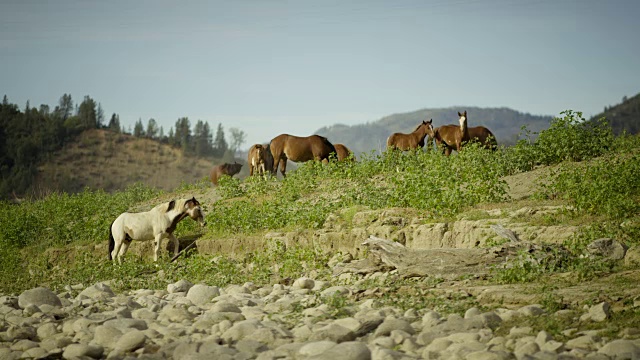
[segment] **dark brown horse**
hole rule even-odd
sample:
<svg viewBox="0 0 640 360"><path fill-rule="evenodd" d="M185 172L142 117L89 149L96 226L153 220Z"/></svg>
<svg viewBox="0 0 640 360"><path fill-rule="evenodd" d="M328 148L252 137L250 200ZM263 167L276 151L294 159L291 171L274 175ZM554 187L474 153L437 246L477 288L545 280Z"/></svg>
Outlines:
<svg viewBox="0 0 640 360"><path fill-rule="evenodd" d="M497 149L497 142L490 130L483 126L471 127L467 127L467 111L463 113L458 112L459 118L460 126L452 125L444 125L435 129L435 135L434 137L437 147L442 150L445 155L449 156L453 150L459 151L465 144L471 141L477 141L485 148L495 150Z"/></svg>
<svg viewBox="0 0 640 360"><path fill-rule="evenodd" d="M342 161L349 160L353 161L355 160L355 156L349 148L342 144L334 144L338 161Z"/></svg>
<svg viewBox="0 0 640 360"><path fill-rule="evenodd" d="M303 162L311 160L328 161L330 154L336 152L335 146L324 137L318 135L314 135L306 137L300 137L287 134L281 134L272 139L268 147L273 159L272 174L277 173L278 165L283 176L286 176L286 164L288 159L294 162Z"/></svg>
<svg viewBox="0 0 640 360"><path fill-rule="evenodd" d="M210 175L210 180L214 185L218 185L218 181L221 176L225 175L232 176L240 172L242 165L236 162L232 164L226 163L216 166L211 170Z"/></svg>
<svg viewBox="0 0 640 360"><path fill-rule="evenodd" d="M424 140L427 135L434 137L434 130L432 124L432 118L428 121L422 121L411 134L397 133L392 133L387 140L387 149L398 149L404 151L411 150L424 147L425 142Z"/></svg>

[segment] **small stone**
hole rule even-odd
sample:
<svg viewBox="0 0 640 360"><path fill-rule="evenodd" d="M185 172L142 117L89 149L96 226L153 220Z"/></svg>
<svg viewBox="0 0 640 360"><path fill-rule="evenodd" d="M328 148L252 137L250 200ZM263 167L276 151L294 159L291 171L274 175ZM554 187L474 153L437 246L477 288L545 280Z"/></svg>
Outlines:
<svg viewBox="0 0 640 360"><path fill-rule="evenodd" d="M201 284L197 284L190 287L188 291L186 297L194 304L199 305L203 305L211 302L212 299L219 296L220 292L219 288L215 286L210 286Z"/></svg>
<svg viewBox="0 0 640 360"><path fill-rule="evenodd" d="M142 331L138 330L131 330L119 338L115 345L115 349L124 352L131 352L136 350L140 348L145 344L146 337Z"/></svg>
<svg viewBox="0 0 640 360"><path fill-rule="evenodd" d="M103 283L97 283L83 290L76 298L77 299L89 298L95 300L102 300L111 298L115 296L113 291L107 284Z"/></svg>
<svg viewBox="0 0 640 360"><path fill-rule="evenodd" d="M172 294L180 292L184 292L186 293L193 285L192 283L186 280L180 280L176 282L167 286L167 290L169 294Z"/></svg>
<svg viewBox="0 0 640 360"><path fill-rule="evenodd" d="M597 322L601 322L606 320L611 317L610 305L606 301L601 303L593 306L589 309L589 315L590 319Z"/></svg>
<svg viewBox="0 0 640 360"><path fill-rule="evenodd" d="M69 344L65 349L62 355L64 359L73 359L77 358L88 357L96 359L102 357L104 350L102 347L83 344Z"/></svg>
<svg viewBox="0 0 640 360"><path fill-rule="evenodd" d="M336 346L338 344L332 341L325 340L321 341L311 342L304 345L299 349L298 354L304 357L309 357L313 356L318 355Z"/></svg>
<svg viewBox="0 0 640 360"><path fill-rule="evenodd" d="M32 305L39 306L45 304L58 307L62 306L60 299L57 295L47 288L43 287L39 287L33 289L27 290L20 294L18 298L18 304L20 308L25 309L27 306Z"/></svg>

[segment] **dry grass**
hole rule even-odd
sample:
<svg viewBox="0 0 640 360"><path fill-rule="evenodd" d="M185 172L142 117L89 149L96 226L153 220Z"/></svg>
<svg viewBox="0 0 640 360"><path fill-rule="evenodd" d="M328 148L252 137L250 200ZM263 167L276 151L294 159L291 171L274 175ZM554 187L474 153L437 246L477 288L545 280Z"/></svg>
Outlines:
<svg viewBox="0 0 640 360"><path fill-rule="evenodd" d="M136 182L142 182L146 185L166 190L172 190L183 182L192 183L208 176L209 172L213 165L212 161L183 155L182 150L147 139L139 139L129 135L117 134L104 130L93 130L82 133L79 138L51 156L51 160L41 165L32 188L32 194L54 191L76 192L88 187L92 189L103 189L109 192L119 189Z"/></svg>

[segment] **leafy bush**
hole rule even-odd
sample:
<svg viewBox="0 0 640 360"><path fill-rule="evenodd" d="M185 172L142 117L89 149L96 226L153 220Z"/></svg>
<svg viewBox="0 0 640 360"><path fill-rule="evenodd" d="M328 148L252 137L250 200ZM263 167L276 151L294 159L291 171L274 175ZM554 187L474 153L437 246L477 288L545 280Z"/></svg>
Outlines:
<svg viewBox="0 0 640 360"><path fill-rule="evenodd" d="M601 155L608 151L612 144L614 138L612 130L604 118L600 119L594 123L586 122L581 112L575 112L571 110L567 110L560 113L565 117L558 117L553 119L549 129L541 131L535 144L538 152L538 161L542 164L548 165L559 163L566 160L573 161L580 161L596 157Z"/></svg>
<svg viewBox="0 0 640 360"><path fill-rule="evenodd" d="M579 212L598 215L602 215L612 218L624 219L637 214L640 209L640 171L640 155L634 154L630 156L613 155L587 165L577 164L563 164L552 177L549 185L543 188L543 194L548 197L559 197L570 201Z"/></svg>

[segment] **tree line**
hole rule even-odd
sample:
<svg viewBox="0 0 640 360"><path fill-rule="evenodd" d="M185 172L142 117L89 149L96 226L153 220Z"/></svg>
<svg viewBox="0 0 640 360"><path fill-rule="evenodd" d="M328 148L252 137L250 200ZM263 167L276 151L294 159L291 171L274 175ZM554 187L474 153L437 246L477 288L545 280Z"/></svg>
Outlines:
<svg viewBox="0 0 640 360"><path fill-rule="evenodd" d="M231 140L227 142L223 125L219 123L214 136L208 122L198 120L192 132L190 120L186 117L179 118L166 134L162 126L158 126L156 120L152 118L144 125L140 118L128 131L120 122L119 115L114 112L106 123L102 105L89 96L85 96L79 104L75 104L70 94L64 94L53 109L45 104L33 108L28 101L23 108L10 102L5 94L0 105L0 200L23 194L28 190L37 173L37 165L85 130L94 129L104 129L118 133L127 134L140 138L151 139L180 148L187 154L203 157L233 159L235 152L245 141L246 135L243 131L236 128L230 128Z"/></svg>

